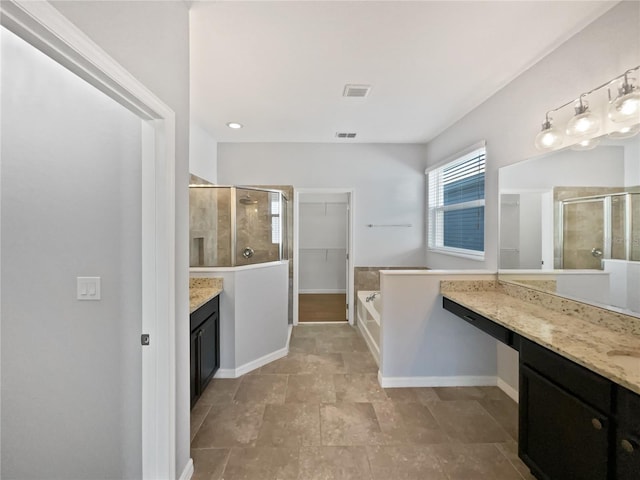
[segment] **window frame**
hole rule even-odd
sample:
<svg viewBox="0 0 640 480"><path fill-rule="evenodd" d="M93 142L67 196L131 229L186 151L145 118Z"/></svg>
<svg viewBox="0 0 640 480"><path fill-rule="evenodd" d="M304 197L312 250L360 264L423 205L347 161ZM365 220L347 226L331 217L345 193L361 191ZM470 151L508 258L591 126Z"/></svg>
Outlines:
<svg viewBox="0 0 640 480"><path fill-rule="evenodd" d="M437 205L433 206L430 184L430 175L436 171L468 161L484 153L484 172L486 181L486 142L483 140L472 145L425 170L426 192L425 205L426 209L425 228L426 251L429 252L484 262L486 249L486 229L483 228L483 251L448 246L444 245L444 215L446 211L483 207L483 225L486 226L486 182L484 186L483 198L449 205L444 205L444 186L439 179L438 187L440 191L437 195Z"/></svg>

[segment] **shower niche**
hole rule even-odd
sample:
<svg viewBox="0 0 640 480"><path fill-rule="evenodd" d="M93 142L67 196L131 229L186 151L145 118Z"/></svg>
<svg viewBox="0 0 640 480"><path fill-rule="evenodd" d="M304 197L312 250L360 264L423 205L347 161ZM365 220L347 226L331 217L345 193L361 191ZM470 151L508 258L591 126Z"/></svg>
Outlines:
<svg viewBox="0 0 640 480"><path fill-rule="evenodd" d="M288 258L288 242L287 199L282 191L255 187L204 185L190 185L189 190L190 214L190 267L230 267L250 265L284 260Z"/></svg>

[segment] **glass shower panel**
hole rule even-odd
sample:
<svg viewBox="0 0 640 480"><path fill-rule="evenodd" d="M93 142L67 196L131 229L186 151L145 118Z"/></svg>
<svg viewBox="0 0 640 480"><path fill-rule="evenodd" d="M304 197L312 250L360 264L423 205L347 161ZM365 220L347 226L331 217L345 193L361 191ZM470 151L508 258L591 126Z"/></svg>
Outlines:
<svg viewBox="0 0 640 480"><path fill-rule="evenodd" d="M563 269L602 269L602 259L605 249L605 217L604 198L563 203Z"/></svg>
<svg viewBox="0 0 640 480"><path fill-rule="evenodd" d="M627 257L627 228L628 228L626 216L627 216L627 195L616 195L611 197L611 258L625 260Z"/></svg>
<svg viewBox="0 0 640 480"><path fill-rule="evenodd" d="M630 225L628 225L630 233L630 256L629 260L634 261L640 261L640 193L632 193L628 195L628 200L630 203Z"/></svg>
<svg viewBox="0 0 640 480"><path fill-rule="evenodd" d="M281 236L280 222L281 216L280 193L242 188L236 188L236 265L246 265L280 260Z"/></svg>

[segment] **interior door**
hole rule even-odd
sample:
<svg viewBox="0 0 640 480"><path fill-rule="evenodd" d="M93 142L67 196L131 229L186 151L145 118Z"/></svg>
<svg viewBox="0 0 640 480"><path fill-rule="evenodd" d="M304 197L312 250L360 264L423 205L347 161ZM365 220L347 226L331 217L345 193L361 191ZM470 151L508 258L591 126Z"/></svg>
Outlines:
<svg viewBox="0 0 640 480"><path fill-rule="evenodd" d="M347 194L347 200L345 220L346 224L346 246L345 263L346 287L346 316L347 322L349 319L349 307L351 287L350 278L350 261L351 263L349 246L350 244L350 230L349 232L351 209L351 194Z"/></svg>

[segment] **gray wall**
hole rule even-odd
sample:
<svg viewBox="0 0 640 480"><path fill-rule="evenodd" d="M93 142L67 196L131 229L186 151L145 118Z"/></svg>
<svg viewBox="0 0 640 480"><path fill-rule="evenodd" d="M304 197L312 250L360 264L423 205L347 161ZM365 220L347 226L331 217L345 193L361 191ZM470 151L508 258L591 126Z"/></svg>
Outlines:
<svg viewBox="0 0 640 480"><path fill-rule="evenodd" d="M427 266L434 268L486 269L493 270L497 269L498 249L498 168L538 155L533 143L547 110L554 108L635 66L640 64L640 37L637 32L640 21L640 2L621 2L521 75L507 86L428 143L425 150L428 164L433 165L480 139L487 139L487 156L485 226L485 262L479 262L435 254L427 254ZM506 347L498 347L507 351L499 351L498 364L499 376L513 386L517 386L517 357Z"/></svg>
<svg viewBox="0 0 640 480"><path fill-rule="evenodd" d="M418 266L424 264L424 195L425 187L423 146L415 144L347 144L291 143L218 143L218 182L222 184L290 184L297 188L355 188L354 217L354 265ZM370 224L388 224L411 223L412 228L366 228Z"/></svg>
<svg viewBox="0 0 640 480"><path fill-rule="evenodd" d="M2 30L2 259L2 477L8 479L141 478L141 355L138 337L141 327L141 272L140 119L11 33ZM103 300L92 302L76 300L76 276L101 276Z"/></svg>
<svg viewBox="0 0 640 480"><path fill-rule="evenodd" d="M188 3L180 0L126 2L114 1L55 1L53 5L176 112L176 340L176 462L177 476L181 475L190 457L189 446L190 431L189 378L188 275L188 184L189 138L189 32Z"/></svg>

